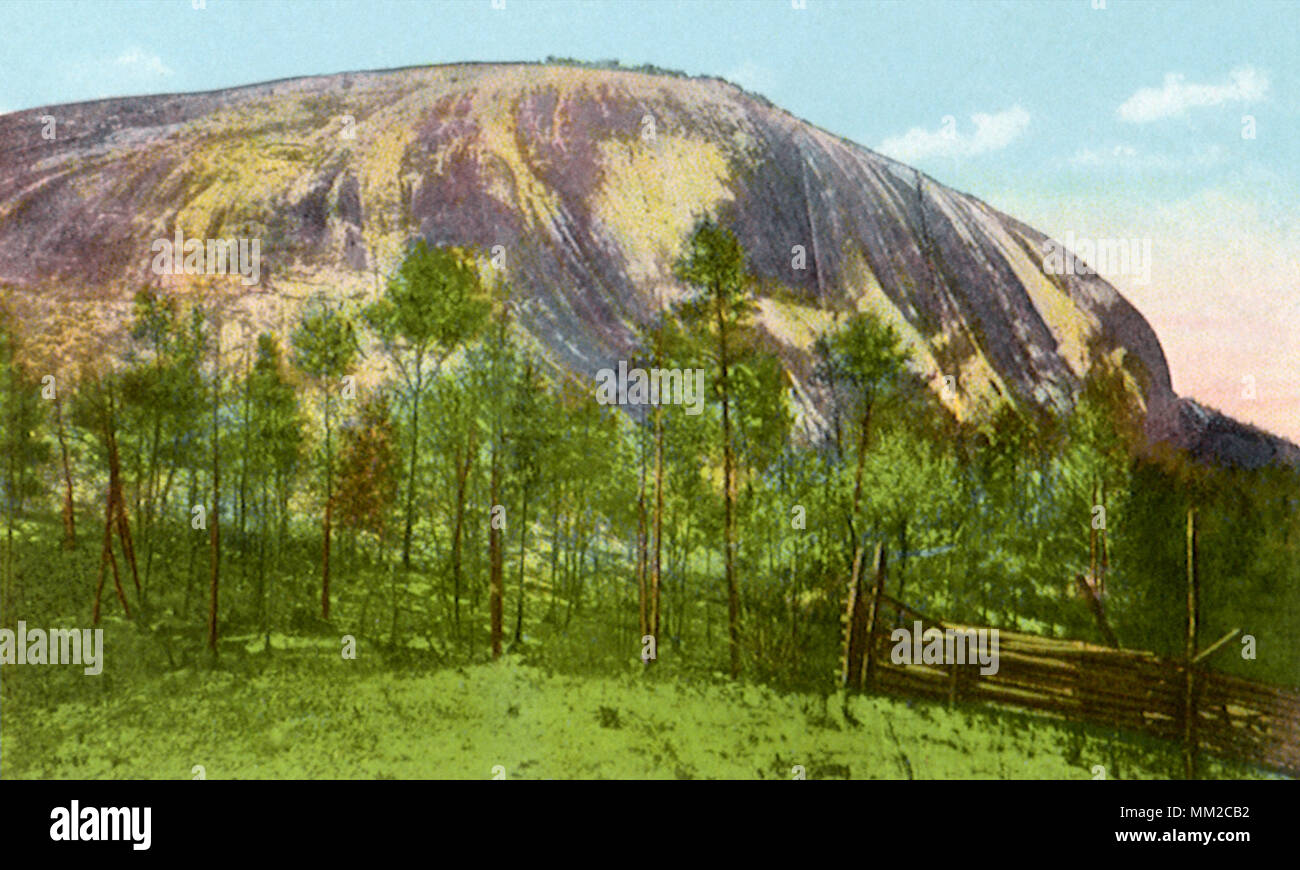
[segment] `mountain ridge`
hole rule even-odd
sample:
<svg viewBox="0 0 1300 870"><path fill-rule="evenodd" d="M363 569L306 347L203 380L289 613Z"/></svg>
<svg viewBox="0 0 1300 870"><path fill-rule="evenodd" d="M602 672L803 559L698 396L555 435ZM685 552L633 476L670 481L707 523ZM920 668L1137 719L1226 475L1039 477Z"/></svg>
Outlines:
<svg viewBox="0 0 1300 870"><path fill-rule="evenodd" d="M251 228L263 238L263 286L241 295L239 307L250 328L283 330L301 300L323 290L361 299L372 296L410 238L505 251L508 275L533 303L522 322L564 367L589 376L630 352L634 328L661 299L681 298L670 265L694 217L712 211L730 223L746 246L758 286L760 325L781 348L809 427L820 425L807 352L811 337L836 312L873 309L899 328L933 389L956 377L942 400L959 419L985 418L1007 400L1067 412L1083 378L1099 364L1119 371L1142 406L1148 436L1233 465L1300 462L1300 447L1216 413L1200 414L1174 393L1160 341L1139 311L1097 275L1047 275L1042 268L1043 234L971 195L953 190L913 168L817 127L723 79L565 65L468 63L290 78L198 93L113 98L0 115L0 286L53 340L73 309L109 323L141 284L185 289L188 282L148 272L149 243L181 229L186 237L226 237ZM41 115L55 118L56 139L41 139Z"/></svg>

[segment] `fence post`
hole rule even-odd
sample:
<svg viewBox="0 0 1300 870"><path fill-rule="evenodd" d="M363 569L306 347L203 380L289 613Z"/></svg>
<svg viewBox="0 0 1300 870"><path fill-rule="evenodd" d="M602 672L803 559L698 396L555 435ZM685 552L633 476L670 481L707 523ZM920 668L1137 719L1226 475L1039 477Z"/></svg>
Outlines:
<svg viewBox="0 0 1300 870"><path fill-rule="evenodd" d="M871 686L873 681L875 636L879 622L879 611L882 597L884 593L886 569L886 552L884 543L880 542L877 546L874 561L874 583L870 599L868 616L865 630L866 640L866 647L862 670L863 677L861 681L864 686Z"/></svg>
<svg viewBox="0 0 1300 870"><path fill-rule="evenodd" d="M1187 621L1185 659L1184 749L1185 779L1196 779L1197 749L1194 663L1197 656L1197 637L1199 612L1199 587L1198 580L1196 516L1194 508L1189 508L1187 515L1186 544L1187 554Z"/></svg>
<svg viewBox="0 0 1300 870"><path fill-rule="evenodd" d="M859 545L855 554L848 592L847 610L845 616L845 633L841 675L841 683L847 688L861 688L860 683L856 682L860 677L863 654L863 648L867 619L867 606L861 591L861 565L864 553Z"/></svg>

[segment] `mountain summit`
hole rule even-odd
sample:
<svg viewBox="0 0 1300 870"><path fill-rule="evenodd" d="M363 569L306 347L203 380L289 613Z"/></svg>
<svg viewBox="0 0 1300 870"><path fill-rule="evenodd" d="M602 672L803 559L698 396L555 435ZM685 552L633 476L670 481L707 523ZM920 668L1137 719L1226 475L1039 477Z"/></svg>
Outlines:
<svg viewBox="0 0 1300 870"><path fill-rule="evenodd" d="M520 320L562 366L590 376L631 353L634 325L684 293L670 269L695 218L709 211L731 226L749 253L763 328L783 354L809 426L820 422L809 384L811 340L836 312L873 309L901 330L927 380L959 419L979 419L1009 401L1065 412L1088 371L1103 365L1120 373L1145 413L1148 436L1246 466L1300 460L1296 446L1175 396L1163 351L1149 323L1099 276L1046 273L1043 234L896 161L825 132L722 80L566 65L465 64L292 79L207 93L121 98L0 115L0 285L32 333L68 354L73 333L90 353L120 327L125 305L141 285L184 287L190 276L154 273L155 242L176 238L260 239L258 283L231 282L243 320L253 329L285 329L300 302L316 291L363 299L374 294L410 239L477 247L494 258L528 300Z"/></svg>

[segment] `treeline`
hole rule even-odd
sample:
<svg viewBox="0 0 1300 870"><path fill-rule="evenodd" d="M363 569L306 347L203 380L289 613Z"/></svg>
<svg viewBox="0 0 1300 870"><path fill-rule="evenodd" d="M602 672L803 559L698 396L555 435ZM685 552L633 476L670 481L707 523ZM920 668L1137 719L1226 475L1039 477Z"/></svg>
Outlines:
<svg viewBox="0 0 1300 870"><path fill-rule="evenodd" d="M1258 658L1221 663L1248 677L1298 683L1289 643L1300 625L1295 472L1213 470L1144 450L1123 372L1100 369L1086 382L1072 414L1060 418L1008 405L993 419L959 425L914 372L900 333L871 313L841 312L816 343L804 388L822 398L823 420L801 418L778 346L756 324L755 286L735 234L706 218L688 236L675 274L692 293L638 326L638 349L628 368L704 370L707 389L702 414L678 403L601 405L591 382L559 370L520 325L524 295L468 251L414 243L376 301L359 307L324 297L309 300L289 334L221 341L235 319L220 298L142 290L135 299L127 346L111 364L67 373L40 372L9 321L0 348L4 469L4 619L99 619L112 607L166 640L168 655L221 650L223 638L269 652L292 635L353 633L389 650L414 650L445 663L517 650L567 664L658 661L804 685L825 684L834 671L845 587L855 561L881 541L890 549L889 594L937 616L1178 653L1183 640L1183 513L1194 504L1202 515L1203 638L1237 627L1258 639Z"/></svg>

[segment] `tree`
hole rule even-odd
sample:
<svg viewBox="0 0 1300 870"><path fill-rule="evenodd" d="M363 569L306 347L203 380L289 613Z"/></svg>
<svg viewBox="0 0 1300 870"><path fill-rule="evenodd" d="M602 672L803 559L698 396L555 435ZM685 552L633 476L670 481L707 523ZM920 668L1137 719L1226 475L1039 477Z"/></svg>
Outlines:
<svg viewBox="0 0 1300 870"><path fill-rule="evenodd" d="M0 445L0 454L4 456L3 503L6 523L4 591L3 603L7 612L13 613L14 575L14 535L16 520L22 512L25 501L42 490L36 472L49 456L49 444L38 434L45 414L41 406L42 383L20 362L16 338L6 318L0 318Z"/></svg>
<svg viewBox="0 0 1300 870"><path fill-rule="evenodd" d="M648 553L643 559L647 564L640 573L649 572L648 595L644 579L641 584L641 605L642 633L656 638L656 656L647 662L657 662L661 620L664 497L665 479L665 401L662 395L655 404L652 414L653 464L654 468L654 503L649 529L641 531L643 540L648 535L653 542ZM642 329L641 345L649 351L650 363L654 368L667 367L667 357L671 350L681 343L681 337L661 307L654 321ZM640 523L644 527L644 461L638 502Z"/></svg>
<svg viewBox="0 0 1300 870"><path fill-rule="evenodd" d="M730 672L734 679L740 674L740 603L735 567L737 544L735 514L735 461L731 411L732 398L731 369L742 356L754 308L750 292L750 278L745 267L745 253L735 234L706 216L697 223L687 242L687 250L674 266L676 276L697 290L695 295L680 306L681 319L697 331L718 371L714 387L721 409L720 441L723 459L724 549L724 569L727 588Z"/></svg>
<svg viewBox="0 0 1300 870"><path fill-rule="evenodd" d="M208 635L208 647L215 655L218 651L218 601L221 555L220 524L221 503L220 476L220 440L219 417L221 401L222 370L221 365L221 329L220 310L214 306L214 312L217 316L211 335L212 354L211 425L211 458L212 507L209 519L210 568Z"/></svg>
<svg viewBox="0 0 1300 870"><path fill-rule="evenodd" d="M505 521L502 487L502 471L507 433L501 397L509 376L501 370L508 366L506 341L509 325L508 312L503 305L493 330L490 351L490 379L494 388L489 429L490 476L489 493L490 516L489 521L489 600L491 652L494 659L501 655L504 630L504 603L503 526Z"/></svg>
<svg viewBox="0 0 1300 870"><path fill-rule="evenodd" d="M105 495L104 532L102 542L100 565L92 613L92 624L99 624L102 592L107 569L111 566L117 594L126 615L130 619L130 608L123 589L117 562L112 550L112 532L116 525L124 557L131 562L132 550L121 490L119 452L117 444L118 419L116 394L119 375L111 371L104 377L87 378L90 388L80 391L78 397L80 401L73 415L84 422L84 426L98 435L108 470L108 478Z"/></svg>
<svg viewBox="0 0 1300 870"><path fill-rule="evenodd" d="M511 390L510 418L513 430L509 452L510 472L518 487L520 503L520 534L517 576L518 588L514 634L514 644L522 643L524 611L524 596L530 498L541 481L543 464L547 449L548 426L547 407L541 401L543 385L538 377L536 360L530 355L525 357L522 369Z"/></svg>
<svg viewBox="0 0 1300 870"><path fill-rule="evenodd" d="M123 357L127 365L121 375L121 431L124 448L134 455L136 472L136 503L144 555L143 588L148 593L154 559L162 532L158 518L164 510L175 470L196 457L186 454L197 449L203 388L199 364L208 338L201 308L192 308L189 329L181 319L176 299L145 289L136 295L130 335L133 342Z"/></svg>
<svg viewBox="0 0 1300 870"><path fill-rule="evenodd" d="M480 420L478 410L483 398L468 370L471 366L462 366L443 374L434 384L436 414L433 421L439 428L440 443L445 447L436 454L436 462L445 484L445 491L452 494L448 512L451 516L448 553L451 594L452 618L456 638L460 639L463 547L472 473L478 457Z"/></svg>
<svg viewBox="0 0 1300 870"><path fill-rule="evenodd" d="M883 394L890 392L897 386L908 356L895 329L870 312L858 312L834 329L819 338L819 350L826 363L825 377L831 386L838 417L845 416L839 412L846 409L856 418L858 430L856 468L849 520L849 527L854 543L853 557L856 562L856 547L861 544L857 539L856 520L861 501L863 476L868 452L873 410Z"/></svg>
<svg viewBox="0 0 1300 870"><path fill-rule="evenodd" d="M270 620L268 616L268 585L266 549L273 504L281 522L278 537L282 550L284 542L288 494L300 457L303 437L296 393L285 377L280 346L275 336L264 334L258 337L254 362L244 385L250 411L246 423L248 430L247 472L258 506L258 609L266 652L270 651Z"/></svg>
<svg viewBox="0 0 1300 870"><path fill-rule="evenodd" d="M1074 411L1069 420L1069 449L1066 456L1067 474L1074 471L1072 483L1090 490L1087 500L1087 522L1089 533L1089 569L1086 577L1087 585L1098 601L1105 595L1105 581L1110 559L1107 525L1114 495L1127 487L1128 462L1141 442L1141 434L1132 421L1142 420L1142 410L1136 406L1121 372L1099 365L1090 370L1077 397Z"/></svg>
<svg viewBox="0 0 1300 870"><path fill-rule="evenodd" d="M510 417L512 409L512 387L517 380L521 361L511 342L511 314L512 302L510 288L503 284L498 287L491 327L468 361L476 391L485 398L482 407L486 416L483 427L488 433L489 509L488 537L489 563L489 603L491 651L494 658L500 657L504 636L504 569L505 493L508 443L513 437L515 428Z"/></svg>
<svg viewBox="0 0 1300 870"><path fill-rule="evenodd" d="M332 520L334 501L334 451L332 439L333 431L334 393L344 375L351 371L359 349L351 320L337 307L318 297L306 307L292 336L295 366L318 383L322 395L324 442L323 460L325 489L322 562L322 618L328 620L330 613L330 563Z"/></svg>
<svg viewBox="0 0 1300 870"><path fill-rule="evenodd" d="M384 296L365 310L364 317L397 369L410 418L402 557L402 566L409 569L420 432L420 405L430 377L436 375L443 362L456 348L472 338L484 327L490 308L473 261L465 252L454 248L434 247L420 239L411 246L397 271L389 279Z"/></svg>
<svg viewBox="0 0 1300 870"><path fill-rule="evenodd" d="M397 493L397 461L394 448L393 425L387 400L381 393L367 398L361 405L356 421L344 430L339 462L338 497L341 523L347 527L382 537L386 529L387 512Z"/></svg>
<svg viewBox="0 0 1300 870"><path fill-rule="evenodd" d="M354 543L359 532L371 535L376 541L380 564L384 563L382 545L391 509L398 493L399 459L397 454L395 433L387 396L381 392L365 398L354 422L343 430L338 487L339 522L351 532ZM392 644L397 645L399 598L395 574L389 571L392 582Z"/></svg>

